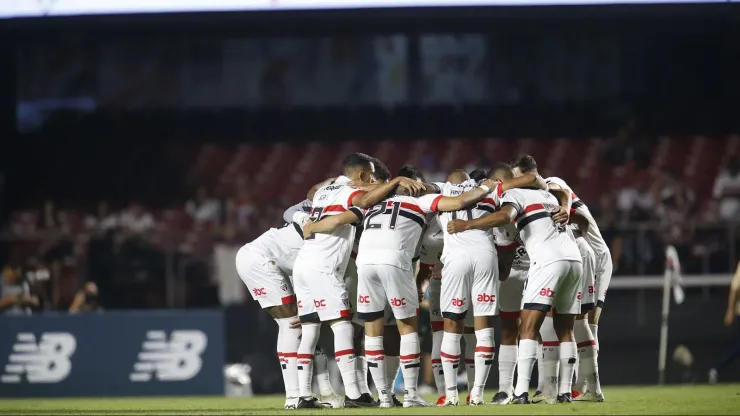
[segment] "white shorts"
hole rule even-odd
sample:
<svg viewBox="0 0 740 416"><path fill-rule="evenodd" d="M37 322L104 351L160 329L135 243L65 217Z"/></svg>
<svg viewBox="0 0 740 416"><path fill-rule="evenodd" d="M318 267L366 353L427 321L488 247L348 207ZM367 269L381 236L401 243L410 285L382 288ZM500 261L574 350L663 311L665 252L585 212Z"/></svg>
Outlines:
<svg viewBox="0 0 740 416"><path fill-rule="evenodd" d="M344 276L345 284L349 293L349 299L353 300L357 300L358 276L358 270L355 259L354 257L351 257L347 265ZM357 305L353 303L352 306L352 311L353 315L352 322L361 326L363 325L363 320L359 319L357 315Z"/></svg>
<svg viewBox="0 0 740 416"><path fill-rule="evenodd" d="M524 302L523 309L536 310L548 312L553 306L558 314L580 314L580 303L578 299L578 293L581 289L582 262L570 260L561 260L542 266L533 264L529 270L528 279L524 294Z"/></svg>
<svg viewBox="0 0 740 416"><path fill-rule="evenodd" d="M589 244L582 238L577 238L576 241L583 261L582 282L582 287L579 293L578 298L581 304L581 313L585 313L594 308L596 295L595 288L595 255Z"/></svg>
<svg viewBox="0 0 740 416"><path fill-rule="evenodd" d="M443 330L443 321L442 312L440 306L441 282L441 267L432 272L429 282L429 300L428 298L429 306L429 310L431 326L434 331Z"/></svg>
<svg viewBox="0 0 740 416"><path fill-rule="evenodd" d="M324 272L325 268L309 261L303 261L300 255L295 264L293 277L298 309L298 314L302 322L330 321L345 317L351 317L353 313L349 292L345 283L344 277Z"/></svg>
<svg viewBox="0 0 740 416"><path fill-rule="evenodd" d="M440 301L443 317L458 320L465 318L470 305L473 304L473 316L495 316L498 312L498 305L496 299L498 291L498 261L496 253L488 250L473 248L445 250L442 259L443 263Z"/></svg>
<svg viewBox="0 0 740 416"><path fill-rule="evenodd" d="M405 319L417 316L419 305L415 279L412 271L389 265L364 265L359 268L358 294L357 301L358 317L365 321L373 321L383 318L385 314L386 305L390 305L393 315L397 319Z"/></svg>
<svg viewBox="0 0 740 416"><path fill-rule="evenodd" d="M508 278L504 281L499 283L499 294L498 299L499 303L500 315L503 318L515 318L519 317L523 302L523 294L527 278L528 270L512 269Z"/></svg>
<svg viewBox="0 0 740 416"><path fill-rule="evenodd" d="M610 253L607 251L603 253L596 253L596 264L595 283L597 306L603 308L606 294L611 280L613 269L612 258Z"/></svg>
<svg viewBox="0 0 740 416"><path fill-rule="evenodd" d="M254 300L258 301L263 309L270 307L295 303L296 299L291 285L289 280L277 265L277 262L262 255L252 250L247 245L240 248L236 256L236 268L238 274L247 287Z"/></svg>

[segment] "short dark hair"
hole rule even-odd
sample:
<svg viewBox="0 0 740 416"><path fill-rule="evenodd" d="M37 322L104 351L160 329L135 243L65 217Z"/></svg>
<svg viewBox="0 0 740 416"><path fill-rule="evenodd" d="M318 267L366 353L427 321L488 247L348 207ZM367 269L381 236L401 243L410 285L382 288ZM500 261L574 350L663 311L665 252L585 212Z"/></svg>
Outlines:
<svg viewBox="0 0 740 416"><path fill-rule="evenodd" d="M537 164L534 158L530 155L521 155L511 164L515 167L519 167L522 173L530 172L537 169Z"/></svg>
<svg viewBox="0 0 740 416"><path fill-rule="evenodd" d="M391 174L389 170L385 164L377 158L373 158L372 162L374 163L375 167L374 176L377 180L382 181L389 181L391 178Z"/></svg>
<svg viewBox="0 0 740 416"><path fill-rule="evenodd" d="M343 167L345 171L352 169L369 169L373 163L373 158L363 153L352 153L346 156L343 161Z"/></svg>
<svg viewBox="0 0 740 416"><path fill-rule="evenodd" d="M491 168L489 172L488 177L492 179L509 179L513 177L512 166L506 163L502 162L496 162Z"/></svg>
<svg viewBox="0 0 740 416"><path fill-rule="evenodd" d="M470 178L478 182L487 178L489 173L490 172L484 169L475 169L469 173Z"/></svg>
<svg viewBox="0 0 740 416"><path fill-rule="evenodd" d="M421 180L422 182L426 182L424 175L419 169L411 165L405 165L398 170L397 176L401 177L405 177L414 180Z"/></svg>

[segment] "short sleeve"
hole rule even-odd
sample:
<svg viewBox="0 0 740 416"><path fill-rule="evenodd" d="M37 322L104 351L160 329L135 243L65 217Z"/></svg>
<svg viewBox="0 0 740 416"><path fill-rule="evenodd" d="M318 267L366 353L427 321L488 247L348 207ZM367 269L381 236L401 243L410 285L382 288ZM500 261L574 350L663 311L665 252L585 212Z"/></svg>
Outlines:
<svg viewBox="0 0 740 416"><path fill-rule="evenodd" d="M508 249L517 247L519 244L516 238L515 231L508 226L504 227L498 227L493 229L494 242L498 249Z"/></svg>
<svg viewBox="0 0 740 416"><path fill-rule="evenodd" d="M422 211L426 214L433 213L438 211L438 202L444 197L440 194L428 194L417 198L417 203Z"/></svg>
<svg viewBox="0 0 740 416"><path fill-rule="evenodd" d="M512 207L518 215L523 211L523 207L521 203L516 196L516 192L512 192L512 190L504 192L500 200L501 202L500 207L502 208L508 206Z"/></svg>
<svg viewBox="0 0 740 416"><path fill-rule="evenodd" d="M349 209L353 206L352 201L355 196L365 193L365 191L347 186L342 191L342 195L340 195L339 200L342 204L345 209Z"/></svg>

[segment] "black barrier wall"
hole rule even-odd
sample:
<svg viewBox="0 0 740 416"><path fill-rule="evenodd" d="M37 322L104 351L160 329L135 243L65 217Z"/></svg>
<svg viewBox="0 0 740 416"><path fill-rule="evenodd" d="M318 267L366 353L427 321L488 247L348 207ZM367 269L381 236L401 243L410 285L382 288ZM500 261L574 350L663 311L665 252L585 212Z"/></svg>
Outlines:
<svg viewBox="0 0 740 416"><path fill-rule="evenodd" d="M223 314L219 311L186 311L139 312L133 311L72 316L68 315L46 315L23 317L0 317L0 359L5 360L0 379L0 397L111 396L173 395L212 395L223 394L224 387L223 374Z"/></svg>

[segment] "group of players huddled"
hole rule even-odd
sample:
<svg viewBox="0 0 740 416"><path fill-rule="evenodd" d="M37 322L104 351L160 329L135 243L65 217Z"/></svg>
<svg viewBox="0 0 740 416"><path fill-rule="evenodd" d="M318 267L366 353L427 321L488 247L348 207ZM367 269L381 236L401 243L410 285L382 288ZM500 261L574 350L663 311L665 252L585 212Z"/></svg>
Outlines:
<svg viewBox="0 0 740 416"><path fill-rule="evenodd" d="M450 172L446 183L427 183L419 170L407 165L394 178L380 160L358 152L344 158L344 174L316 185L308 191L307 199L284 212L285 225L273 228L239 250L235 268L253 296L279 325L277 349L286 390L285 408L431 406L419 393L420 348L418 318L422 283L428 280L431 323L433 334L432 366L439 397L437 405L458 406L457 374L462 355L461 338L465 338L464 358L469 381L468 405L485 405L484 390L495 353L493 316L501 318L501 342L498 354L499 387L492 404L565 403L575 400L604 401L599 382L597 324L613 268L610 253L589 210L560 177L541 178L532 156L521 156L512 164L498 163L486 170ZM322 324L328 324L334 335L334 353L346 393L343 398L335 393L329 381L326 356L317 345ZM392 392L392 385L400 368L406 390L402 404ZM540 383L532 399L528 391L535 360L539 365ZM373 399L367 380L368 367L380 398ZM311 391L314 377L321 393L316 398Z"/></svg>

